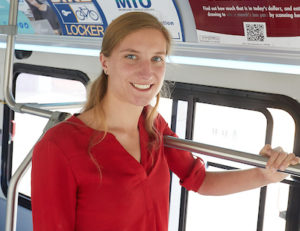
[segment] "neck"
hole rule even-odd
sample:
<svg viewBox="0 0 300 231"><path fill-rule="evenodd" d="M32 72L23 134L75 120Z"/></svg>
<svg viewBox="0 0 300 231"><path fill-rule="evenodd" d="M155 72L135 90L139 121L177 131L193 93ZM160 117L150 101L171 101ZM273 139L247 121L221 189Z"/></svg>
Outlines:
<svg viewBox="0 0 300 231"><path fill-rule="evenodd" d="M116 99L110 97L110 98L106 97L104 100L103 108L104 108L106 119L108 131L119 130L125 131L129 131L136 130L138 126L138 122L143 109L143 107L141 106L136 106L131 104L127 104L123 102L122 103L118 103Z"/></svg>

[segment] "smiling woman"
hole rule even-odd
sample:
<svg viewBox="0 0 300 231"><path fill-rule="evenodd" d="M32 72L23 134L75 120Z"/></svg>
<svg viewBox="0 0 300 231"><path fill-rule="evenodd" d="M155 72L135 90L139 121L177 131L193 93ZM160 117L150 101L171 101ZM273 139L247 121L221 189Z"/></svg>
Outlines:
<svg viewBox="0 0 300 231"><path fill-rule="evenodd" d="M188 190L207 195L222 195L247 190L284 179L287 175L280 173L275 173L276 169L285 169L288 165L300 162L293 154L287 154L281 149L274 150L267 144L260 153L270 157L267 170L253 169L239 171L217 172L206 172L204 162L199 158L194 158L190 152L164 147L163 136L176 136L162 117L156 110L159 102L159 94L165 74L165 61L170 49L170 35L161 23L152 15L141 12L131 12L123 15L113 21L108 27L103 39L100 61L103 70L101 76L92 84L87 101L81 114L75 114L66 121L50 129L35 147L32 160L32 209L34 230L93 231L99 230L112 231L119 230L168 231L170 170L180 178L180 184ZM151 107L150 102L156 96L156 106Z"/></svg>
<svg viewBox="0 0 300 231"><path fill-rule="evenodd" d="M44 137L35 147L32 164L32 205L34 230L91 230L159 230L166 231L168 224L170 169L181 178L181 184L196 192L204 179L205 171L203 162L199 159L195 159L188 152L164 148L162 140L163 135L171 135L175 136L161 116L156 112L159 100L159 92L163 82L165 71L165 60L170 48L171 39L169 33L157 19L149 14L135 12L126 14L114 20L107 29L103 40L100 60L103 70L102 74L91 86L87 102L82 113L73 116L65 122L49 130ZM150 102L156 95L157 101L154 107L149 106ZM53 198L51 206L45 202L47 197ZM47 186L40 187L46 179Z"/></svg>
<svg viewBox="0 0 300 231"><path fill-rule="evenodd" d="M100 59L104 70L108 76L108 85L107 100L111 100L106 104L117 106L118 108L123 107L127 108L129 103L130 104L143 107L149 104L152 99L157 95L161 88L163 82L165 71L166 43L165 39L161 32L154 29L142 29L127 36L115 47L111 55L107 57L101 54Z"/></svg>

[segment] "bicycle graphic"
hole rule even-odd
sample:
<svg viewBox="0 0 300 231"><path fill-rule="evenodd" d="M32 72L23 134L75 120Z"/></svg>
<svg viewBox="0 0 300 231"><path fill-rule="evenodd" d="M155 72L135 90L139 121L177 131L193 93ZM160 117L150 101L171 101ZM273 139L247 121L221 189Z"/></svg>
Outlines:
<svg viewBox="0 0 300 231"><path fill-rule="evenodd" d="M76 17L80 20L84 21L86 19L90 18L95 21L97 21L99 18L99 16L96 11L88 9L87 7L78 7L80 8L75 11L76 15Z"/></svg>

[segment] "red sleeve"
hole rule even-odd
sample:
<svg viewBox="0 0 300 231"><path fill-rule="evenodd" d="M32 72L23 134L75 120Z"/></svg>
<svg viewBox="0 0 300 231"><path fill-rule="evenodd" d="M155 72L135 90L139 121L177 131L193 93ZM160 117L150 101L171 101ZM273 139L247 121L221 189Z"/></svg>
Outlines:
<svg viewBox="0 0 300 231"><path fill-rule="evenodd" d="M201 185L205 177L205 165L202 159L198 158L194 158L190 152L185 151L173 148L164 147L164 152L168 162L169 167L180 179L180 184L188 190L191 190L197 192ZM165 135L177 137L177 135L170 129L168 125L160 115L161 119L160 125L163 126L163 135Z"/></svg>
<svg viewBox="0 0 300 231"><path fill-rule="evenodd" d="M33 231L75 231L76 196L76 183L69 161L61 150L55 145L57 144L44 140L43 140L36 145L33 154L32 162L31 185L32 213L33 217Z"/></svg>

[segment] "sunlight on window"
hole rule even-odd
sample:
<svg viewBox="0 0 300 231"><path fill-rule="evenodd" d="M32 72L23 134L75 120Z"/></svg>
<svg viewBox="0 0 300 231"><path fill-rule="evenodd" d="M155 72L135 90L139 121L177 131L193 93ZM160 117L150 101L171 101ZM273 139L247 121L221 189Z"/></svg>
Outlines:
<svg viewBox="0 0 300 231"><path fill-rule="evenodd" d="M267 192L265 211L264 222L264 231L272 230L273 231L284 231L286 223L285 214L287 209L289 190L289 185L280 183L268 185ZM280 109L268 108L273 118L274 128L273 126L272 143L272 147L281 146L285 151L289 152L293 151L295 128L295 122L289 113L285 111Z"/></svg>
<svg viewBox="0 0 300 231"><path fill-rule="evenodd" d="M17 103L38 103L36 104L51 103L68 102L85 101L86 95L86 91L85 87L80 81L64 79L30 74L22 73L17 77L16 88L16 94L15 98ZM12 173L13 174L29 152L40 136L48 120L44 118L27 114L15 113L15 117L14 119L16 126L13 148ZM24 176L20 182L19 191L24 194L30 196L30 175L31 169ZM55 111L63 111L71 113L79 112L80 108L65 109L63 108Z"/></svg>
<svg viewBox="0 0 300 231"><path fill-rule="evenodd" d="M172 110L172 104L173 100L168 98L164 98L162 97L161 96L160 101L158 109L159 112L168 124L170 126L171 122Z"/></svg>
<svg viewBox="0 0 300 231"><path fill-rule="evenodd" d="M201 103L196 103L194 133L194 140L203 143L246 152L257 154L262 146L264 145L266 132L266 117L261 113L256 111L212 105Z"/></svg>
<svg viewBox="0 0 300 231"><path fill-rule="evenodd" d="M264 144L266 133L266 119L262 113L254 111L197 103L196 108L194 131L194 140L213 145L257 154ZM227 196L215 197L206 197L190 192L189 195L187 221L186 231L198 231L201 226L201 230L223 230L238 231L242 230L251 231L256 230L258 211L260 190L256 189ZM266 198L263 231L285 231L285 214L287 207L289 188L288 184L279 183L268 185ZM292 152L293 148L295 129L295 123L292 117L286 112L282 110L269 108L273 121L272 147L281 146L288 152ZM203 156L204 160L235 167L250 167L238 164L228 161ZM207 171L220 171L220 169L209 167Z"/></svg>
<svg viewBox="0 0 300 231"><path fill-rule="evenodd" d="M275 147L280 146L287 152L293 152L294 139L295 129L295 122L291 116L290 114L283 110L279 109L268 108L268 109L272 115L274 123L272 141L272 146Z"/></svg>
<svg viewBox="0 0 300 231"><path fill-rule="evenodd" d="M255 111L201 103L197 103L196 106L194 128L194 140L198 142L245 152L258 154L260 148L264 145L266 133L266 118L262 113ZM187 223L187 231L198 231L201 226L201 230L210 230L251 231L256 230L260 190L257 189L231 195L218 197L213 197L201 196L195 193L189 192ZM249 166L244 165L211 157L201 156L204 160L241 168L249 168ZM208 167L207 171L220 171L219 168Z"/></svg>

